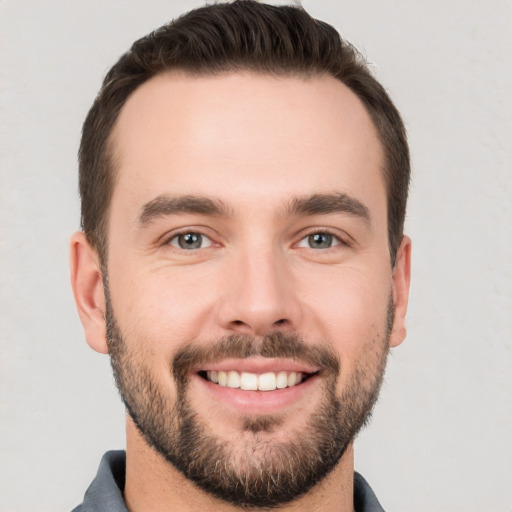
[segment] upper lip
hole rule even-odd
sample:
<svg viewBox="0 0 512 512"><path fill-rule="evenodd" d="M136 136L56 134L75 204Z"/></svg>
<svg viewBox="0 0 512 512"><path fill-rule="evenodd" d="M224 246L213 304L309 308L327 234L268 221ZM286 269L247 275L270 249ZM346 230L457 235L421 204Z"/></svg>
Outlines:
<svg viewBox="0 0 512 512"><path fill-rule="evenodd" d="M302 373L315 373L319 371L319 368L314 367L303 362L288 358L266 358L258 356L242 359L233 358L225 359L221 361L211 363L207 363L196 369L196 372L205 371L228 371L232 370L240 372L245 372L259 374L274 372L276 373L282 371Z"/></svg>

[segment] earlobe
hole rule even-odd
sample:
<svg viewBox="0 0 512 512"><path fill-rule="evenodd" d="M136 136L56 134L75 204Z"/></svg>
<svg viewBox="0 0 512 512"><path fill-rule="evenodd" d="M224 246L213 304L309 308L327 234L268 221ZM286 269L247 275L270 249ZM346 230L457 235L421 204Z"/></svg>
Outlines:
<svg viewBox="0 0 512 512"><path fill-rule="evenodd" d="M107 353L105 313L105 297L100 262L97 252L88 242L83 232L77 232L72 237L70 243L70 260L71 282L77 308L84 330L87 342L96 352Z"/></svg>
<svg viewBox="0 0 512 512"><path fill-rule="evenodd" d="M406 333L405 319L407 310L410 284L411 254L411 239L405 235L398 250L392 278L392 289L394 309L394 315L393 328L390 337L390 347L398 346L405 339Z"/></svg>

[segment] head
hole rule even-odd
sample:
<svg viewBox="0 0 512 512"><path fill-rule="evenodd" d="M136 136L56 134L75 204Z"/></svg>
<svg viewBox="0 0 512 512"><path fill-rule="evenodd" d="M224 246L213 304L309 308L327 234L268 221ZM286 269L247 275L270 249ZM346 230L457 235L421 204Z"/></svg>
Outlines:
<svg viewBox="0 0 512 512"><path fill-rule="evenodd" d="M135 43L110 71L84 125L80 159L83 233L75 235L72 245L72 280L79 311L91 347L110 354L116 380L129 414L129 430L175 470L208 494L238 505L269 508L299 498L336 473L358 431L366 423L378 395L389 348L403 341L409 281L410 243L402 233L409 172L407 144L401 118L381 85L372 77L358 54L329 26L311 18L299 7L273 7L246 0L206 7L190 13Z"/></svg>

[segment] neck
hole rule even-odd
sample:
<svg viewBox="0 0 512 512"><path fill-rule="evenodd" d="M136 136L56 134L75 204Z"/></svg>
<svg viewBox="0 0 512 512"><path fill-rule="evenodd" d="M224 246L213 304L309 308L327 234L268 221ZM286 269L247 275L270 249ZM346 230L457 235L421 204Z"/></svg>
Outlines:
<svg viewBox="0 0 512 512"><path fill-rule="evenodd" d="M204 492L184 476L147 444L129 417L127 416L126 480L124 494L126 505L130 512L140 512L148 509L154 512L168 512L176 510L183 512L203 511L230 512L241 510L240 508L222 501ZM324 512L353 512L353 445L351 444L334 470L325 478L305 495L291 503L278 507L283 512L310 512L318 510ZM260 512L264 509L252 509L244 507L244 511L258 510Z"/></svg>

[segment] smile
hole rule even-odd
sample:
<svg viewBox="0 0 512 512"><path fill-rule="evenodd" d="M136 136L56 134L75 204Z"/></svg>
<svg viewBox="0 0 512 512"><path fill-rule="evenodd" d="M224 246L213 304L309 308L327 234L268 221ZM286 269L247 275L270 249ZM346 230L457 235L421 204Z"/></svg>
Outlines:
<svg viewBox="0 0 512 512"><path fill-rule="evenodd" d="M322 382L321 369L312 365L289 358L266 358L258 356L242 359L233 358L205 364L202 368L197 368L190 374L201 390L199 396L212 398L221 408L225 406L239 414L259 415L281 413L285 408L298 406L311 398L311 392Z"/></svg>
<svg viewBox="0 0 512 512"><path fill-rule="evenodd" d="M223 371L209 370L205 372L201 372L201 375L209 381L220 386L250 391L272 391L296 386L305 380L310 374L300 372L290 371L268 372L259 374L247 372L241 372L234 370Z"/></svg>

